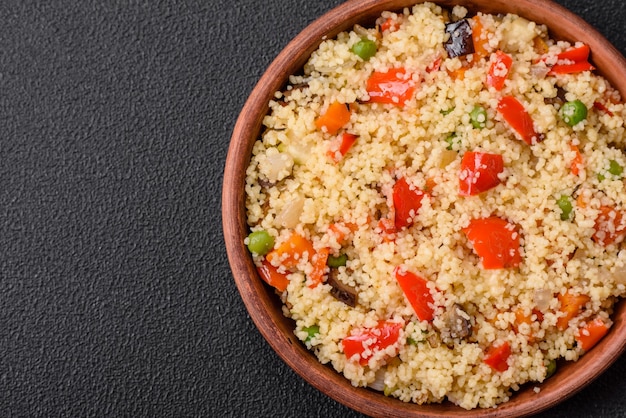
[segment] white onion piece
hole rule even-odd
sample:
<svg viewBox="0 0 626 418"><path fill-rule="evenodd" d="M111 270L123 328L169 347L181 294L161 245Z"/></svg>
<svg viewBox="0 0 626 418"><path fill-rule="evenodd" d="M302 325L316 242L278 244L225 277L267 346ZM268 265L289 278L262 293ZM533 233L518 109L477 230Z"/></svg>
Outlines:
<svg viewBox="0 0 626 418"><path fill-rule="evenodd" d="M292 143L286 146L286 152L291 155L295 163L300 165L304 164L307 160L311 153L311 148L308 144L302 143Z"/></svg>
<svg viewBox="0 0 626 418"><path fill-rule="evenodd" d="M294 162L292 156L286 153L281 153L275 148L268 148L263 158L259 157L259 170L270 182L275 183L283 179L291 174L292 169Z"/></svg>
<svg viewBox="0 0 626 418"><path fill-rule="evenodd" d="M368 387L375 390L383 392L385 388L385 384L384 379L385 381L386 368L384 367L378 370L375 375L375 380L372 382L368 384Z"/></svg>
<svg viewBox="0 0 626 418"><path fill-rule="evenodd" d="M532 65L530 68L530 74L534 77L541 79L545 78L551 69L545 65Z"/></svg>
<svg viewBox="0 0 626 418"><path fill-rule="evenodd" d="M539 310L544 311L548 309L551 301L553 297L552 293L547 289L539 289L534 292L533 297L533 301L535 305Z"/></svg>
<svg viewBox="0 0 626 418"><path fill-rule="evenodd" d="M459 157L458 152L451 150L447 150L447 149L443 151L442 150L441 157L439 162L439 166L440 168L444 168L446 167L451 163Z"/></svg>
<svg viewBox="0 0 626 418"><path fill-rule="evenodd" d="M502 33L502 38L508 50L516 52L522 49L524 45L528 45L538 35L535 24L521 17L516 17L508 26L504 25L503 28L505 28Z"/></svg>
<svg viewBox="0 0 626 418"><path fill-rule="evenodd" d="M275 219L275 223L279 225L284 228L289 228L287 229L295 228L299 222L301 213L302 213L305 201L305 199L301 197L297 197L286 204L285 205Z"/></svg>
<svg viewBox="0 0 626 418"><path fill-rule="evenodd" d="M607 271L608 274L610 278L611 279L617 284L621 284L626 285L626 266L622 266L620 267L616 267L614 272L611 272Z"/></svg>

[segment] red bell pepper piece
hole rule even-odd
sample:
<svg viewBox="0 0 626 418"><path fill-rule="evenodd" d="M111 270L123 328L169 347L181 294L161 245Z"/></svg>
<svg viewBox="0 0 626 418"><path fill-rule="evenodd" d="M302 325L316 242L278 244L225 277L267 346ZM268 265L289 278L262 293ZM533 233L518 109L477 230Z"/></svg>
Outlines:
<svg viewBox="0 0 626 418"><path fill-rule="evenodd" d="M398 17L398 19L393 19L392 17L388 17L381 25L380 28L381 32L387 32L385 31L393 32L397 31L399 28L401 17Z"/></svg>
<svg viewBox="0 0 626 418"><path fill-rule="evenodd" d="M563 314L558 318L556 323L557 329L563 331L568 328L570 320L577 316L583 309L586 303L590 300L589 296L582 294L578 295L568 292L561 294L560 292L557 297L560 303L559 311Z"/></svg>
<svg viewBox="0 0 626 418"><path fill-rule="evenodd" d="M603 103L596 101L593 105L595 109L607 114L612 117L613 116L614 116L613 112L610 111Z"/></svg>
<svg viewBox="0 0 626 418"><path fill-rule="evenodd" d="M337 137L332 143L331 141L330 147L327 153L330 158L336 163L342 160L347 153L356 141L359 136L345 132L341 136Z"/></svg>
<svg viewBox="0 0 626 418"><path fill-rule="evenodd" d="M560 53L557 56L558 61L562 61L564 60L576 62L584 61L588 60L590 52L590 47L584 43L582 46L576 47L571 48Z"/></svg>
<svg viewBox="0 0 626 418"><path fill-rule="evenodd" d="M349 360L358 354L359 364L363 365L367 365L368 361L376 352L384 349L394 344L398 341L400 335L400 331L405 324L389 321L380 321L376 327L363 329L360 333L348 336L342 340L342 345L344 353Z"/></svg>
<svg viewBox="0 0 626 418"><path fill-rule="evenodd" d="M497 186L501 182L498 176L503 170L503 157L499 154L494 154L478 152L466 152L463 156L461 163L461 169L459 177L460 196L469 196L479 194Z"/></svg>
<svg viewBox="0 0 626 418"><path fill-rule="evenodd" d="M562 74L570 74L579 73L585 71L591 71L595 69L593 65L586 61L580 61L582 62L577 62L570 64L556 64L552 67L548 73L549 75Z"/></svg>
<svg viewBox="0 0 626 418"><path fill-rule="evenodd" d="M584 165L583 167L584 161L582 155L579 149L576 145L570 144L570 148L575 154L574 158L572 160L570 167L570 171L573 175L578 176L581 170L584 169Z"/></svg>
<svg viewBox="0 0 626 418"><path fill-rule="evenodd" d="M520 237L515 225L499 217L493 216L488 218L473 219L470 223L468 227L463 230L473 247L474 252L480 257L484 269L500 269L504 268L517 267L522 262L520 251Z"/></svg>
<svg viewBox="0 0 626 418"><path fill-rule="evenodd" d="M539 134L535 131L533 120L524 107L514 96L504 96L499 101L497 109L514 131L529 145L533 145L540 142L544 139L543 135Z"/></svg>
<svg viewBox="0 0 626 418"><path fill-rule="evenodd" d="M498 50L493 54L490 68L487 75L487 85L493 87L499 92L503 88L513 62L512 57L500 50Z"/></svg>
<svg viewBox="0 0 626 418"><path fill-rule="evenodd" d="M557 55L557 61L551 68L548 75L578 73L584 71L590 71L596 69L587 61L590 53L590 49L588 45L585 44L579 47L575 47L562 52Z"/></svg>
<svg viewBox="0 0 626 418"><path fill-rule="evenodd" d="M499 345L494 345L490 346L486 353L483 361L487 364L493 369L500 372L505 372L508 368L508 358L510 357L511 351L510 345L507 341Z"/></svg>
<svg viewBox="0 0 626 418"><path fill-rule="evenodd" d="M304 237L294 232L290 236L288 239L279 246L271 251L266 255L266 259L270 262L276 260L283 266L288 269L295 268L298 264L300 259L306 255L310 261L315 253L312 243Z"/></svg>
<svg viewBox="0 0 626 418"><path fill-rule="evenodd" d="M432 321L434 316L434 312L433 308L434 302L431 292L427 285L427 280L409 271L404 271L399 267L394 268L394 275L409 302L413 308L418 318L422 321Z"/></svg>
<svg viewBox="0 0 626 418"><path fill-rule="evenodd" d="M437 56L434 60L434 61L429 64L426 68L426 73L431 73L439 70L443 61L443 59L441 56Z"/></svg>
<svg viewBox="0 0 626 418"><path fill-rule="evenodd" d="M596 219L594 227L595 232L592 237L595 242L606 246L622 239L626 233L626 227L622 222L623 215L622 212L610 206L601 206L599 215Z"/></svg>
<svg viewBox="0 0 626 418"><path fill-rule="evenodd" d="M368 102L388 104L393 104L399 106L404 106L405 102L411 98L416 87L416 83L411 76L404 68L397 68L382 72L374 72L367 81L366 88L370 98Z"/></svg>
<svg viewBox="0 0 626 418"><path fill-rule="evenodd" d="M280 273L277 268L270 264L267 260L262 260L260 266L257 266L257 270L261 278L267 283L275 288L281 292L285 291L289 283L289 280L286 274Z"/></svg>
<svg viewBox="0 0 626 418"><path fill-rule="evenodd" d="M608 332L609 328L602 318L596 316L596 318L579 329L575 337L576 340L580 348L587 351L597 344L606 334Z"/></svg>
<svg viewBox="0 0 626 418"><path fill-rule="evenodd" d="M329 248L322 248L313 255L312 260L311 259L313 268L311 272L308 276L308 288L316 288L319 284L323 282L328 269L327 264L328 257L330 252Z"/></svg>
<svg viewBox="0 0 626 418"><path fill-rule="evenodd" d="M394 241L396 232L397 232L394 220L387 218L381 218L377 225L377 230L380 234L382 238L383 242L388 243Z"/></svg>
<svg viewBox="0 0 626 418"><path fill-rule="evenodd" d="M472 19L472 37L475 53L475 58L478 59L485 57L489 54L489 32L485 29L479 16L474 16Z"/></svg>
<svg viewBox="0 0 626 418"><path fill-rule="evenodd" d="M345 125L349 122L351 114L349 107L347 104L337 102L333 102L327 109L324 114L320 115L315 121L316 127L319 129L325 128L329 134L334 135Z"/></svg>
<svg viewBox="0 0 626 418"><path fill-rule="evenodd" d="M418 188L409 185L404 177L402 177L395 182L393 189L393 200L395 212L395 226L397 230L411 225L414 221L422 204L422 200L427 194Z"/></svg>

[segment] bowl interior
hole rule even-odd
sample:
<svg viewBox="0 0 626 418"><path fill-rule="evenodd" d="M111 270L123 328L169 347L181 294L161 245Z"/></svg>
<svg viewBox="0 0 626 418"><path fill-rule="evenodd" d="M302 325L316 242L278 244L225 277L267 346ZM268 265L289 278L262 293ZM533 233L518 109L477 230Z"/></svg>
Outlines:
<svg viewBox="0 0 626 418"><path fill-rule="evenodd" d="M295 338L293 321L283 316L280 302L272 290L259 278L243 240L248 232L245 215L245 172L250 160L253 143L260 137L262 119L267 114L268 104L274 93L286 85L289 75L299 72L308 58L324 37L330 38L358 23L366 26L385 10L397 11L422 1L398 0L352 0L334 9L311 24L289 43L269 67L252 92L243 108L233 131L224 173L222 197L223 230L230 264L236 284L252 319L264 337L287 364L312 385L336 400L354 409L372 416L520 416L532 414L551 407L579 390L609 367L626 348L626 304L621 300L613 316L614 324L609 333L593 350L574 363L565 363L553 377L541 384L539 394L533 390L536 385L527 385L514 395L511 400L494 409L466 411L450 403L420 406L401 402L368 389L353 387L348 380L328 366L323 365ZM626 61L616 49L595 30L580 18L557 4L543 0L456 0L433 1L446 7L462 4L472 12L499 13L514 13L549 27L551 37L572 42L581 41L589 45L592 52L591 59L600 73L626 98Z"/></svg>

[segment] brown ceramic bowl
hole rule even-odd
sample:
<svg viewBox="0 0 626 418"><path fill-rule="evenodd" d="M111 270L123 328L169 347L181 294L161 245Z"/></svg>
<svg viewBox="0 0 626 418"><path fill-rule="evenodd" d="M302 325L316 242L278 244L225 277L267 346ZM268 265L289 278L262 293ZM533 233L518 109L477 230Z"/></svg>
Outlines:
<svg viewBox="0 0 626 418"><path fill-rule="evenodd" d="M260 136L262 119L268 111L268 103L276 90L280 90L286 85L289 75L297 73L324 37L331 38L357 23L367 26L384 10L396 11L423 1L417 0L351 0L332 10L311 24L289 43L268 68L244 105L233 132L224 173L222 201L224 235L233 276L250 315L263 336L288 365L311 384L329 396L351 408L371 416L467 417L471 416L502 417L531 415L551 407L577 392L608 368L626 349L626 303L622 300L613 316L614 324L607 336L579 361L566 363L555 375L540 385L542 391L535 393L532 385L525 386L506 403L491 409L465 410L450 403L419 406L390 398L369 389L353 387L348 380L328 366L323 365L293 335L294 323L282 315L280 300L258 276L244 241L248 233L246 222L244 189L246 168L249 163L253 144ZM616 49L585 21L557 4L544 0L431 0L443 6L463 5L472 12L501 13L514 13L549 27L551 37L573 42L581 41L589 45L597 72L605 77L626 97L626 61Z"/></svg>

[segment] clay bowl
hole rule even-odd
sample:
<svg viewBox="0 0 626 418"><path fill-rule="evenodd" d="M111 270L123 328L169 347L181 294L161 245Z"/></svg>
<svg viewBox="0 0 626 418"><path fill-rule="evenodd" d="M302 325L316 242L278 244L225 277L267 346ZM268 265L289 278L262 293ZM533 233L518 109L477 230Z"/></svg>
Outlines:
<svg viewBox="0 0 626 418"><path fill-rule="evenodd" d="M365 388L355 388L341 375L328 366L322 365L293 335L294 323L282 315L280 301L274 293L258 276L250 255L243 242L248 233L245 217L244 198L245 170L250 161L252 145L260 135L262 119L268 110L268 103L274 93L285 86L289 75L297 73L324 37L332 38L339 32L350 29L356 22L365 26L386 10L398 10L422 1L416 0L351 0L332 10L314 22L293 39L271 64L250 95L241 112L233 132L224 173L222 201L223 229L230 264L236 284L251 317L262 334L283 360L304 379L324 393L347 406L371 416L467 417L471 416L500 417L531 415L552 407L578 391L608 368L626 349L626 303L621 301L613 317L614 324L607 336L593 349L577 362L564 364L555 375L542 384L540 393L533 392L534 385L524 387L508 402L492 409L467 411L450 403L420 406L402 402ZM467 7L471 12L514 13L533 21L547 25L553 38L571 41L582 41L591 47L593 61L599 74L605 76L626 98L626 61L616 49L586 22L557 4L544 0L434 0L447 8L458 4Z"/></svg>

